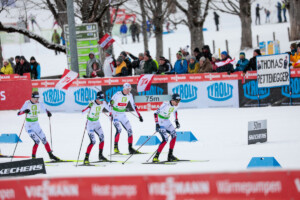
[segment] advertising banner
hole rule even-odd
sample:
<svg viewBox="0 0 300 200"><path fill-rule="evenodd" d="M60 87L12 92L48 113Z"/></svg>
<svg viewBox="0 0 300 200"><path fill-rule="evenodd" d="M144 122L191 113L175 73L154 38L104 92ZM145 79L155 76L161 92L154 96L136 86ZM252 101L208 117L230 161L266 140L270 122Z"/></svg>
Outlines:
<svg viewBox="0 0 300 200"><path fill-rule="evenodd" d="M290 78L289 59L289 55L287 54L277 54L279 55L259 56L257 58L257 74L258 88L276 87L281 86L285 86L290 84Z"/></svg>

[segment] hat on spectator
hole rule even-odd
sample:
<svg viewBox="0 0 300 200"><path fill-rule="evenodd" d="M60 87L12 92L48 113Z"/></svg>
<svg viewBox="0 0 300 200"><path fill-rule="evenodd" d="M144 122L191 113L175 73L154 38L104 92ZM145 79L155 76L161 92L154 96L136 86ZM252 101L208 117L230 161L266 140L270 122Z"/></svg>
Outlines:
<svg viewBox="0 0 300 200"><path fill-rule="evenodd" d="M213 54L212 57L212 58L219 59L219 56L217 54Z"/></svg>
<svg viewBox="0 0 300 200"><path fill-rule="evenodd" d="M25 57L24 56L20 56L20 60L22 60L26 61Z"/></svg>
<svg viewBox="0 0 300 200"><path fill-rule="evenodd" d="M228 56L228 55L227 51L223 51L222 53L221 51L221 55L223 55Z"/></svg>
<svg viewBox="0 0 300 200"><path fill-rule="evenodd" d="M202 56L200 59L200 61L205 61L206 59L206 58Z"/></svg>
<svg viewBox="0 0 300 200"><path fill-rule="evenodd" d="M291 43L290 47L291 46L294 50L295 49L297 48L297 44L295 43Z"/></svg>
<svg viewBox="0 0 300 200"><path fill-rule="evenodd" d="M32 56L30 59L30 62L32 60L36 60L35 57Z"/></svg>
<svg viewBox="0 0 300 200"><path fill-rule="evenodd" d="M245 53L244 52L240 52L240 55L243 55L245 58Z"/></svg>
<svg viewBox="0 0 300 200"><path fill-rule="evenodd" d="M200 51L198 47L197 46L194 50L194 52L200 53Z"/></svg>
<svg viewBox="0 0 300 200"><path fill-rule="evenodd" d="M122 55L125 57L127 56L126 52L124 51L123 51L119 54Z"/></svg>
<svg viewBox="0 0 300 200"><path fill-rule="evenodd" d="M161 56L160 55L160 60L166 61L164 60L166 60L165 57Z"/></svg>
<svg viewBox="0 0 300 200"><path fill-rule="evenodd" d="M209 45L204 45L202 48L202 50L206 50L210 51L210 49Z"/></svg>
<svg viewBox="0 0 300 200"><path fill-rule="evenodd" d="M116 61L122 63L123 62L123 58L120 56L119 56Z"/></svg>
<svg viewBox="0 0 300 200"><path fill-rule="evenodd" d="M139 53L138 56L144 57L144 53Z"/></svg>
<svg viewBox="0 0 300 200"><path fill-rule="evenodd" d="M150 54L149 50L146 50L144 56L151 57Z"/></svg>
<svg viewBox="0 0 300 200"><path fill-rule="evenodd" d="M192 59L195 61L196 61L196 57L192 56L192 57L189 58Z"/></svg>
<svg viewBox="0 0 300 200"><path fill-rule="evenodd" d="M178 51L177 54L178 55L182 56L182 52L180 51Z"/></svg>
<svg viewBox="0 0 300 200"><path fill-rule="evenodd" d="M3 63L7 62L8 63L10 62L6 59L2 61L4 62Z"/></svg>
<svg viewBox="0 0 300 200"><path fill-rule="evenodd" d="M255 52L259 55L261 55L260 49L255 49L254 52Z"/></svg>
<svg viewBox="0 0 300 200"><path fill-rule="evenodd" d="M112 55L112 49L110 48L106 50L105 49L105 53L106 53L110 55Z"/></svg>
<svg viewBox="0 0 300 200"><path fill-rule="evenodd" d="M15 55L15 59L20 59L20 56L17 55L16 57Z"/></svg>

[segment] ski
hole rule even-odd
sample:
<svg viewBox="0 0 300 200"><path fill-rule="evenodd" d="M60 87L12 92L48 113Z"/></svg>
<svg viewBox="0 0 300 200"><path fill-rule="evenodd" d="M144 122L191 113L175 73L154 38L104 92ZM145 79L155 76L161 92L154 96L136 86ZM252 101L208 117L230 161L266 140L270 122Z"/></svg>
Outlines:
<svg viewBox="0 0 300 200"><path fill-rule="evenodd" d="M45 163L58 163L71 162L77 162L77 160L62 160L56 161L52 160L50 161L45 161ZM82 162L82 160L79 160L79 162Z"/></svg>
<svg viewBox="0 0 300 200"><path fill-rule="evenodd" d="M108 161L100 160L98 161L93 161L89 163L106 163L113 162L122 163L122 161L106 160Z"/></svg>
<svg viewBox="0 0 300 200"><path fill-rule="evenodd" d="M178 163L172 162L161 161L159 162L151 162L141 163L144 164L160 164L171 165L175 165Z"/></svg>
<svg viewBox="0 0 300 200"><path fill-rule="evenodd" d="M171 161L161 161L167 163L171 163L186 162L207 162L210 160L187 160L181 159L183 160Z"/></svg>
<svg viewBox="0 0 300 200"><path fill-rule="evenodd" d="M105 167L105 165L101 165L89 164L78 164L78 166L88 166L101 167Z"/></svg>
<svg viewBox="0 0 300 200"><path fill-rule="evenodd" d="M111 154L111 156L129 156L133 154L128 153L113 153L115 154ZM134 155L150 154L151 154L153 153L145 152L147 153L142 152L140 153L135 153Z"/></svg>

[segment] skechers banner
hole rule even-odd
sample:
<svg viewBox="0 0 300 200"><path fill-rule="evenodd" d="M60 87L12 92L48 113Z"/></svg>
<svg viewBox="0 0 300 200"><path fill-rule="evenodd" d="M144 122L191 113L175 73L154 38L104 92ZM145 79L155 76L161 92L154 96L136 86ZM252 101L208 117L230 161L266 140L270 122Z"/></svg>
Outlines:
<svg viewBox="0 0 300 200"><path fill-rule="evenodd" d="M41 174L46 174L45 166L44 163L43 158L37 158L39 159L34 159L19 161L10 162L6 163L0 163L0 177L11 176L21 176L38 174L43 173Z"/></svg>
<svg viewBox="0 0 300 200"><path fill-rule="evenodd" d="M259 88L272 87L285 86L290 84L290 70L288 65L289 61L289 55L287 54L277 54L279 55L258 56L257 59L257 76L258 86Z"/></svg>

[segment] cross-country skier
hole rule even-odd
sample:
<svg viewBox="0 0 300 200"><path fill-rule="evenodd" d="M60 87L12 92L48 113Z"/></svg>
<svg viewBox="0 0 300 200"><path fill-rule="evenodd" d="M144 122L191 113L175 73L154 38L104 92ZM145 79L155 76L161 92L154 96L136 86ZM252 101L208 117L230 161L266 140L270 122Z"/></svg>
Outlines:
<svg viewBox="0 0 300 200"><path fill-rule="evenodd" d="M36 91L32 93L32 95L31 99L26 101L18 113L18 115L26 114L26 118L25 129L26 131L33 140L35 144L34 145L32 151L32 159L35 159L38 146L41 140L45 147L45 148L49 155L50 159L57 161L61 160L57 157L53 155L52 151L44 133L41 128L38 122L38 114L42 111L47 113L48 117L52 116L51 112L46 109L44 105L44 104L39 102L39 93Z"/></svg>
<svg viewBox="0 0 300 200"><path fill-rule="evenodd" d="M104 100L104 95L102 91L99 91L96 96L96 100L95 100L88 105L82 112L86 112L89 108L90 109L88 114L87 117L87 124L86 128L88 132L89 137L91 141L91 142L87 148L86 155L84 160L84 164L89 164L89 155L96 141L94 134L94 131L98 136L100 141L99 148L99 160L105 161L109 161L103 156L104 140L104 136L103 131L101 125L99 121L99 116L102 111L104 108L109 112L111 112L109 105Z"/></svg>
<svg viewBox="0 0 300 200"><path fill-rule="evenodd" d="M177 135L174 127L169 119L171 114L174 113L175 118L176 128L180 128L180 125L178 121L177 113L178 105L181 99L179 95L180 94L174 94L172 95L172 99L169 101L165 101L158 109L154 114L156 126L156 131L160 133L162 138L162 141L158 148L157 152L153 159L153 162L159 162L159 156L168 140L168 136L167 133L171 135L172 138L170 142L170 147L168 157L168 161L178 161L178 157L177 159L173 154L173 150L175 145Z"/></svg>
<svg viewBox="0 0 300 200"><path fill-rule="evenodd" d="M132 146L133 139L132 132L132 128L130 123L125 113L126 109L127 106L129 102L138 115L140 122L143 122L143 119L138 110L134 102L132 94L130 93L131 89L131 85L129 83L125 83L123 86L123 91L120 91L113 95L113 96L110 103L111 103L112 109L113 123L116 129L115 141L114 148L114 152L116 153L120 153L119 149L118 148L119 137L122 130L120 124L124 127L128 134L129 153L132 154L140 153L141 152L135 150Z"/></svg>

